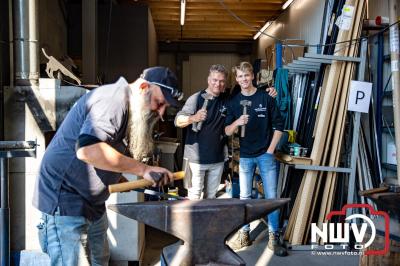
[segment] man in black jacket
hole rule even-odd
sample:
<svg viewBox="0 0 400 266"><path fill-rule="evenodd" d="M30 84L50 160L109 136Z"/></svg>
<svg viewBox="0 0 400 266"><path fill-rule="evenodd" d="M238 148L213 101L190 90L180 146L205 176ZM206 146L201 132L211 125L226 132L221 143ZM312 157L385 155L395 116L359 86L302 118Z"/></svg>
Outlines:
<svg viewBox="0 0 400 266"><path fill-rule="evenodd" d="M225 133L229 136L233 134L237 131L239 127L245 127L245 136L240 138L239 182L241 199L250 199L255 168L258 166L263 183L264 194L265 198L277 198L277 178L276 163L274 157L275 149L282 135L283 127L283 121L275 100L264 90L257 90L252 83L254 77L252 65L247 62L242 62L239 66L235 67L235 74L236 80L241 88L241 92L236 95L229 101L226 122ZM279 238L279 211L277 210L268 215L269 239L268 246L276 255L283 256L287 254L286 250L280 245ZM249 233L250 229L250 225L245 225L239 232L238 239L231 245L235 249L239 249L245 246L251 245ZM247 102L247 114L243 114L243 104Z"/></svg>
<svg viewBox="0 0 400 266"><path fill-rule="evenodd" d="M188 183L188 195L189 199L200 199L204 189L204 198L215 198L220 181L224 166L225 154L224 156L225 138L224 130L226 111L226 100L222 93L224 93L227 76L227 72L224 66L218 64L210 66L209 73L207 80L208 87L190 96L182 109L177 115L175 121L176 126L182 128L187 127L186 138L184 152L184 158L188 160L189 167L191 172L191 179ZM209 98L206 110L202 108L205 99L202 95L206 94ZM199 122L203 124L199 131L196 126Z"/></svg>

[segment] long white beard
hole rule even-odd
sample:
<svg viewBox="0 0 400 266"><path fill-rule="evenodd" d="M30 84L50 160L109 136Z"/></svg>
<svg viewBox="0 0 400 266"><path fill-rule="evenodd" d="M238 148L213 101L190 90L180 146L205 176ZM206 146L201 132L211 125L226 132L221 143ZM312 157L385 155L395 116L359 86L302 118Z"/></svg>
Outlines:
<svg viewBox="0 0 400 266"><path fill-rule="evenodd" d="M153 138L152 137L153 129L159 118L156 112L146 109L148 108L144 107L150 103L150 96L148 93L144 98L139 95L133 96L130 102L129 118L128 127L128 149L132 157L138 161L142 161L147 157L151 156L153 152L154 146Z"/></svg>

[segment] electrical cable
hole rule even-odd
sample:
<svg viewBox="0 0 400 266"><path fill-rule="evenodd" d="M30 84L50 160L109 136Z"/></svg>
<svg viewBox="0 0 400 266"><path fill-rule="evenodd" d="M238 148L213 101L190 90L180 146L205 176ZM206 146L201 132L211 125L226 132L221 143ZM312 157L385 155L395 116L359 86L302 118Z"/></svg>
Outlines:
<svg viewBox="0 0 400 266"><path fill-rule="evenodd" d="M397 21L389 25L375 33L367 36L362 36L358 38L354 39L347 40L339 42L330 43L326 44L303 44L305 45L299 44L285 44L285 41L275 36L262 32L256 27L251 26L248 22L244 20L234 13L230 8L226 6L223 0L217 0L224 9L233 17L244 25L248 27L249 28L257 30L258 32L279 42L286 46L291 47L319 47L332 46L337 44L346 43L359 42L364 39L368 39L374 37L374 36L386 31L388 29L395 25L400 23L400 20Z"/></svg>
<svg viewBox="0 0 400 266"><path fill-rule="evenodd" d="M230 9L226 6L223 0L217 0L220 4L230 15L243 24L248 27L252 29L255 29L262 34L263 34L280 42L283 42L283 40L279 39L279 38L257 30L259 29L256 27L251 26L250 24L241 18L237 15Z"/></svg>

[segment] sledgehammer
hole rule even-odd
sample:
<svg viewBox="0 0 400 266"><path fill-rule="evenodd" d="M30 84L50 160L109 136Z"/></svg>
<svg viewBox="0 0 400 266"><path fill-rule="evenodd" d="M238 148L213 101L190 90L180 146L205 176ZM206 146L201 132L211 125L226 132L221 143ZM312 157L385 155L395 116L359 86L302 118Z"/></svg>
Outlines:
<svg viewBox="0 0 400 266"><path fill-rule="evenodd" d="M146 179L140 179L138 180L121 183L110 185L109 186L109 193L130 191L130 190L142 188L153 185L153 182L150 181ZM173 173L174 180L178 180L183 179L185 175L185 171L181 171Z"/></svg>
<svg viewBox="0 0 400 266"><path fill-rule="evenodd" d="M211 94L207 93L204 93L200 96L204 98L204 101L201 109L204 110L206 110L207 109L208 101L213 99L213 96ZM197 123L193 123L192 130L196 132L197 132L201 130L203 121L201 121Z"/></svg>

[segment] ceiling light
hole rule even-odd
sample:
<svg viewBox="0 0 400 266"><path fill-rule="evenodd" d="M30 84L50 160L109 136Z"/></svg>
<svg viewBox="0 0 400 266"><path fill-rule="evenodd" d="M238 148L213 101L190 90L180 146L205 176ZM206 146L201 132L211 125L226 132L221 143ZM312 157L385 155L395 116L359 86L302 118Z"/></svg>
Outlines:
<svg viewBox="0 0 400 266"><path fill-rule="evenodd" d="M282 6L282 8L283 10L287 8L293 1L294 0L289 0L285 2Z"/></svg>
<svg viewBox="0 0 400 266"><path fill-rule="evenodd" d="M186 0L181 0L180 3L181 1L180 14L180 25L183 26L185 22L185 14L186 4Z"/></svg>
<svg viewBox="0 0 400 266"><path fill-rule="evenodd" d="M267 21L269 22L265 22L267 23L254 35L253 39L255 40L269 27L272 23L272 21Z"/></svg>

